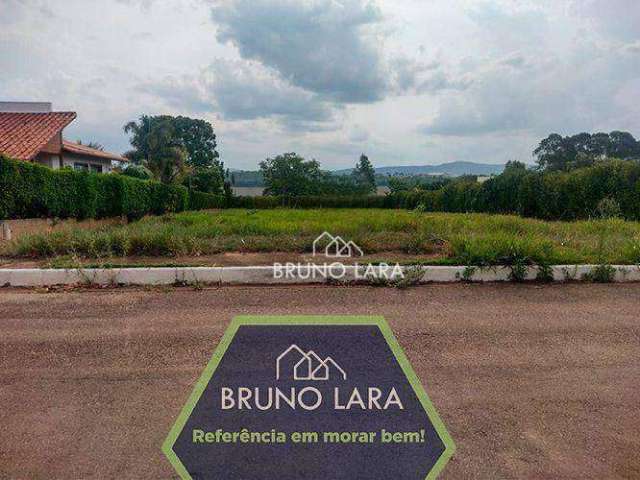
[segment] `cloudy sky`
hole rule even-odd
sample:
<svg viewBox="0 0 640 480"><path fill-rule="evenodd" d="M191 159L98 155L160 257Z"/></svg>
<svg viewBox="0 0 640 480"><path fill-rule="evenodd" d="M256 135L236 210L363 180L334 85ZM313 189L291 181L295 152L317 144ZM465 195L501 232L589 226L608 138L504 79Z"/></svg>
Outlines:
<svg viewBox="0 0 640 480"><path fill-rule="evenodd" d="M415 0L0 0L0 100L53 101L55 109L78 111L78 118L66 132L67 138L101 142L111 151L122 152L129 146L121 126L141 114L179 114L211 120L219 137L221 155L227 167L253 169L259 160L288 150L318 159L326 169L351 166L364 151L376 165L431 164L459 160L500 163L513 158L531 163L531 152L538 140L552 132L566 134L588 131L628 130L640 138L640 3L635 0L517 1Z"/></svg>

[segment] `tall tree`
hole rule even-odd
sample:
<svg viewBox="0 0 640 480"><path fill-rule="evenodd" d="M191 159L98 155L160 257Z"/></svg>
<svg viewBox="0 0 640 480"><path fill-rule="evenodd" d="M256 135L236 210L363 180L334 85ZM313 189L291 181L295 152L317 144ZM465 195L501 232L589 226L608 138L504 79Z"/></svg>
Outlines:
<svg viewBox="0 0 640 480"><path fill-rule="evenodd" d="M359 189L366 193L372 193L376 191L375 170L373 166L366 155L362 153L352 175Z"/></svg>
<svg viewBox="0 0 640 480"><path fill-rule="evenodd" d="M155 174L161 170L167 173L156 178L174 181L182 181L191 188L210 193L222 193L224 180L224 169L218 155L216 136L210 123L200 119L194 119L182 116L174 117L166 115L154 116L142 115L137 122L129 122L125 127L125 132L131 135L130 142L134 149L124 154L134 162L147 166ZM169 174L172 161L175 172Z"/></svg>
<svg viewBox="0 0 640 480"><path fill-rule="evenodd" d="M588 147L589 154L596 156L607 156L610 154L611 146L611 139L609 134L603 132L599 132L592 135L589 142Z"/></svg>
<svg viewBox="0 0 640 480"><path fill-rule="evenodd" d="M616 158L627 160L640 158L640 143L629 132L613 131L608 134L600 132L595 134L581 133L576 135L563 137L555 133L542 140L533 153L537 158L537 162L540 169L548 171L566 171L591 165L596 161L606 158Z"/></svg>
<svg viewBox="0 0 640 480"><path fill-rule="evenodd" d="M144 115L140 117L139 123L129 122L124 127L124 132L131 135L130 142L135 149L125 154L133 163L141 164L150 170L156 179L165 183L171 183L180 182L188 172L187 162L187 153L181 141L176 135L174 126L170 117L163 116L159 117L149 117Z"/></svg>
<svg viewBox="0 0 640 480"><path fill-rule="evenodd" d="M217 151L217 140L212 125L207 121L200 119L194 119L187 117L179 116L172 119L174 126L176 136L181 140L183 145L187 152L187 163L194 168L203 168L212 167L219 163L219 155Z"/></svg>
<svg viewBox="0 0 640 480"><path fill-rule="evenodd" d="M129 142L133 148L125 153L123 155L135 164L144 164L149 158L150 151L148 138L152 128L153 121L151 116L141 115L137 121L131 121L124 125L123 129L125 133L129 135Z"/></svg>
<svg viewBox="0 0 640 480"><path fill-rule="evenodd" d="M567 170L568 166L575 158L576 153L571 141L570 137L563 137L555 133L542 140L533 153L537 158L537 162L540 168L544 170L552 171Z"/></svg>
<svg viewBox="0 0 640 480"><path fill-rule="evenodd" d="M612 131L609 135L611 143L611 149L609 153L610 157L625 159L636 159L640 158L640 142L636 141L634 137L629 132L617 131Z"/></svg>
<svg viewBox="0 0 640 480"><path fill-rule="evenodd" d="M293 152L279 155L273 158L268 158L260 163L260 170L263 176L265 185L265 194L270 195L296 196L305 195L313 195L321 192L322 186L323 172L321 172L319 164L316 160L307 161L301 156Z"/></svg>

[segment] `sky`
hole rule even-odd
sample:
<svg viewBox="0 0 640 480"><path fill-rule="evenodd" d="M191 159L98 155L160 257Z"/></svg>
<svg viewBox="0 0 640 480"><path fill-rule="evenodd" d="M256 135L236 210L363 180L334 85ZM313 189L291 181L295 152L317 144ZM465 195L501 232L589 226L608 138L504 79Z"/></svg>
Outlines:
<svg viewBox="0 0 640 480"><path fill-rule="evenodd" d="M640 2L635 0L515 1L431 0L0 0L0 100L52 101L56 110L76 110L79 118L64 131L67 139L98 142L117 154L129 149L122 125L144 114L184 115L211 121L218 136L219 152L227 168L256 169L259 160L292 150L331 169L351 167L364 152L376 166L435 164L454 161L502 163L513 159L533 163L531 152L542 138L553 132L565 135L583 132L625 130L640 138Z"/></svg>

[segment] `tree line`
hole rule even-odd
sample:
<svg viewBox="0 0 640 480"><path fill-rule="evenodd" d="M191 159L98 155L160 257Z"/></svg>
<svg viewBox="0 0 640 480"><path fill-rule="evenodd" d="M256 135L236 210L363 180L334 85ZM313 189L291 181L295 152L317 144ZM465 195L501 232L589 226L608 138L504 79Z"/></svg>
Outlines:
<svg viewBox="0 0 640 480"><path fill-rule="evenodd" d="M625 160L640 160L640 144L630 132L616 131L608 133L602 132L591 134L585 132L570 136L564 136L554 133L542 140L533 152L536 159L538 169L546 171L568 171L578 168L592 166L595 162L608 158L615 158Z"/></svg>
<svg viewBox="0 0 640 480"><path fill-rule="evenodd" d="M508 162L503 172L480 184L473 175L454 178L431 176L391 177L387 180L392 194L409 199L420 198L426 209L454 211L483 211L501 213L513 213L544 218L582 218L605 210L632 218L640 218L637 212L640 192L639 176L640 144L629 132L613 131L609 133L587 133L565 136L554 133L541 140L533 152L537 163L532 168L519 161ZM217 140L212 125L204 120L164 115L156 116L142 115L138 121L126 123L123 130L130 135L131 150L124 155L132 162L121 173L140 178L151 178L167 184L181 184L192 190L217 195L225 193L230 197L230 174L226 171L217 151ZM308 160L292 151L260 161L259 175L264 183L264 195L278 197L365 196L376 192L376 171L367 156L362 154L350 174L338 175L322 170L317 159Z"/></svg>
<svg viewBox="0 0 640 480"><path fill-rule="evenodd" d="M386 195L326 195L231 197L226 205L236 208L264 209L281 207L302 208L398 208L429 212L512 214L549 220L567 220L620 217L632 220L640 220L640 162L604 158L591 166L579 168L569 171L545 171L529 168L519 162L510 162L502 174L494 176L483 182L478 182L474 175L449 179L437 188L420 188L396 190Z"/></svg>
<svg viewBox="0 0 640 480"><path fill-rule="evenodd" d="M230 193L230 178L233 174L225 171L217 149L216 135L211 124L205 120L165 115L153 116L143 115L136 121L131 121L124 126L124 130L130 137L131 149L123 155L132 163L121 170L123 174L141 179L151 179L170 184L182 184L194 190L213 194ZM351 175L337 176L322 170L316 160L307 160L295 153L284 153L260 162L260 173L265 184L265 195L299 196L303 195L370 194L375 192L375 171L367 156L362 154Z"/></svg>

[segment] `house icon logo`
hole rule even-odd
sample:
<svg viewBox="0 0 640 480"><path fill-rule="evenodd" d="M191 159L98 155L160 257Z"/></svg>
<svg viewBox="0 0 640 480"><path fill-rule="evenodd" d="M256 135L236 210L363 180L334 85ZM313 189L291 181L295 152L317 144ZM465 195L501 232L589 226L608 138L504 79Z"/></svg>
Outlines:
<svg viewBox="0 0 640 480"><path fill-rule="evenodd" d="M339 378L346 381L347 375L344 369L331 357L327 357L323 359L312 350L306 352L295 344L292 344L276 358L276 380L284 379L321 381Z"/></svg>
<svg viewBox="0 0 640 480"><path fill-rule="evenodd" d="M339 236L332 236L329 232L325 231L314 240L312 248L313 256L322 255L329 257L344 257L363 256L364 254L363 250L356 244L352 241L346 241Z"/></svg>

